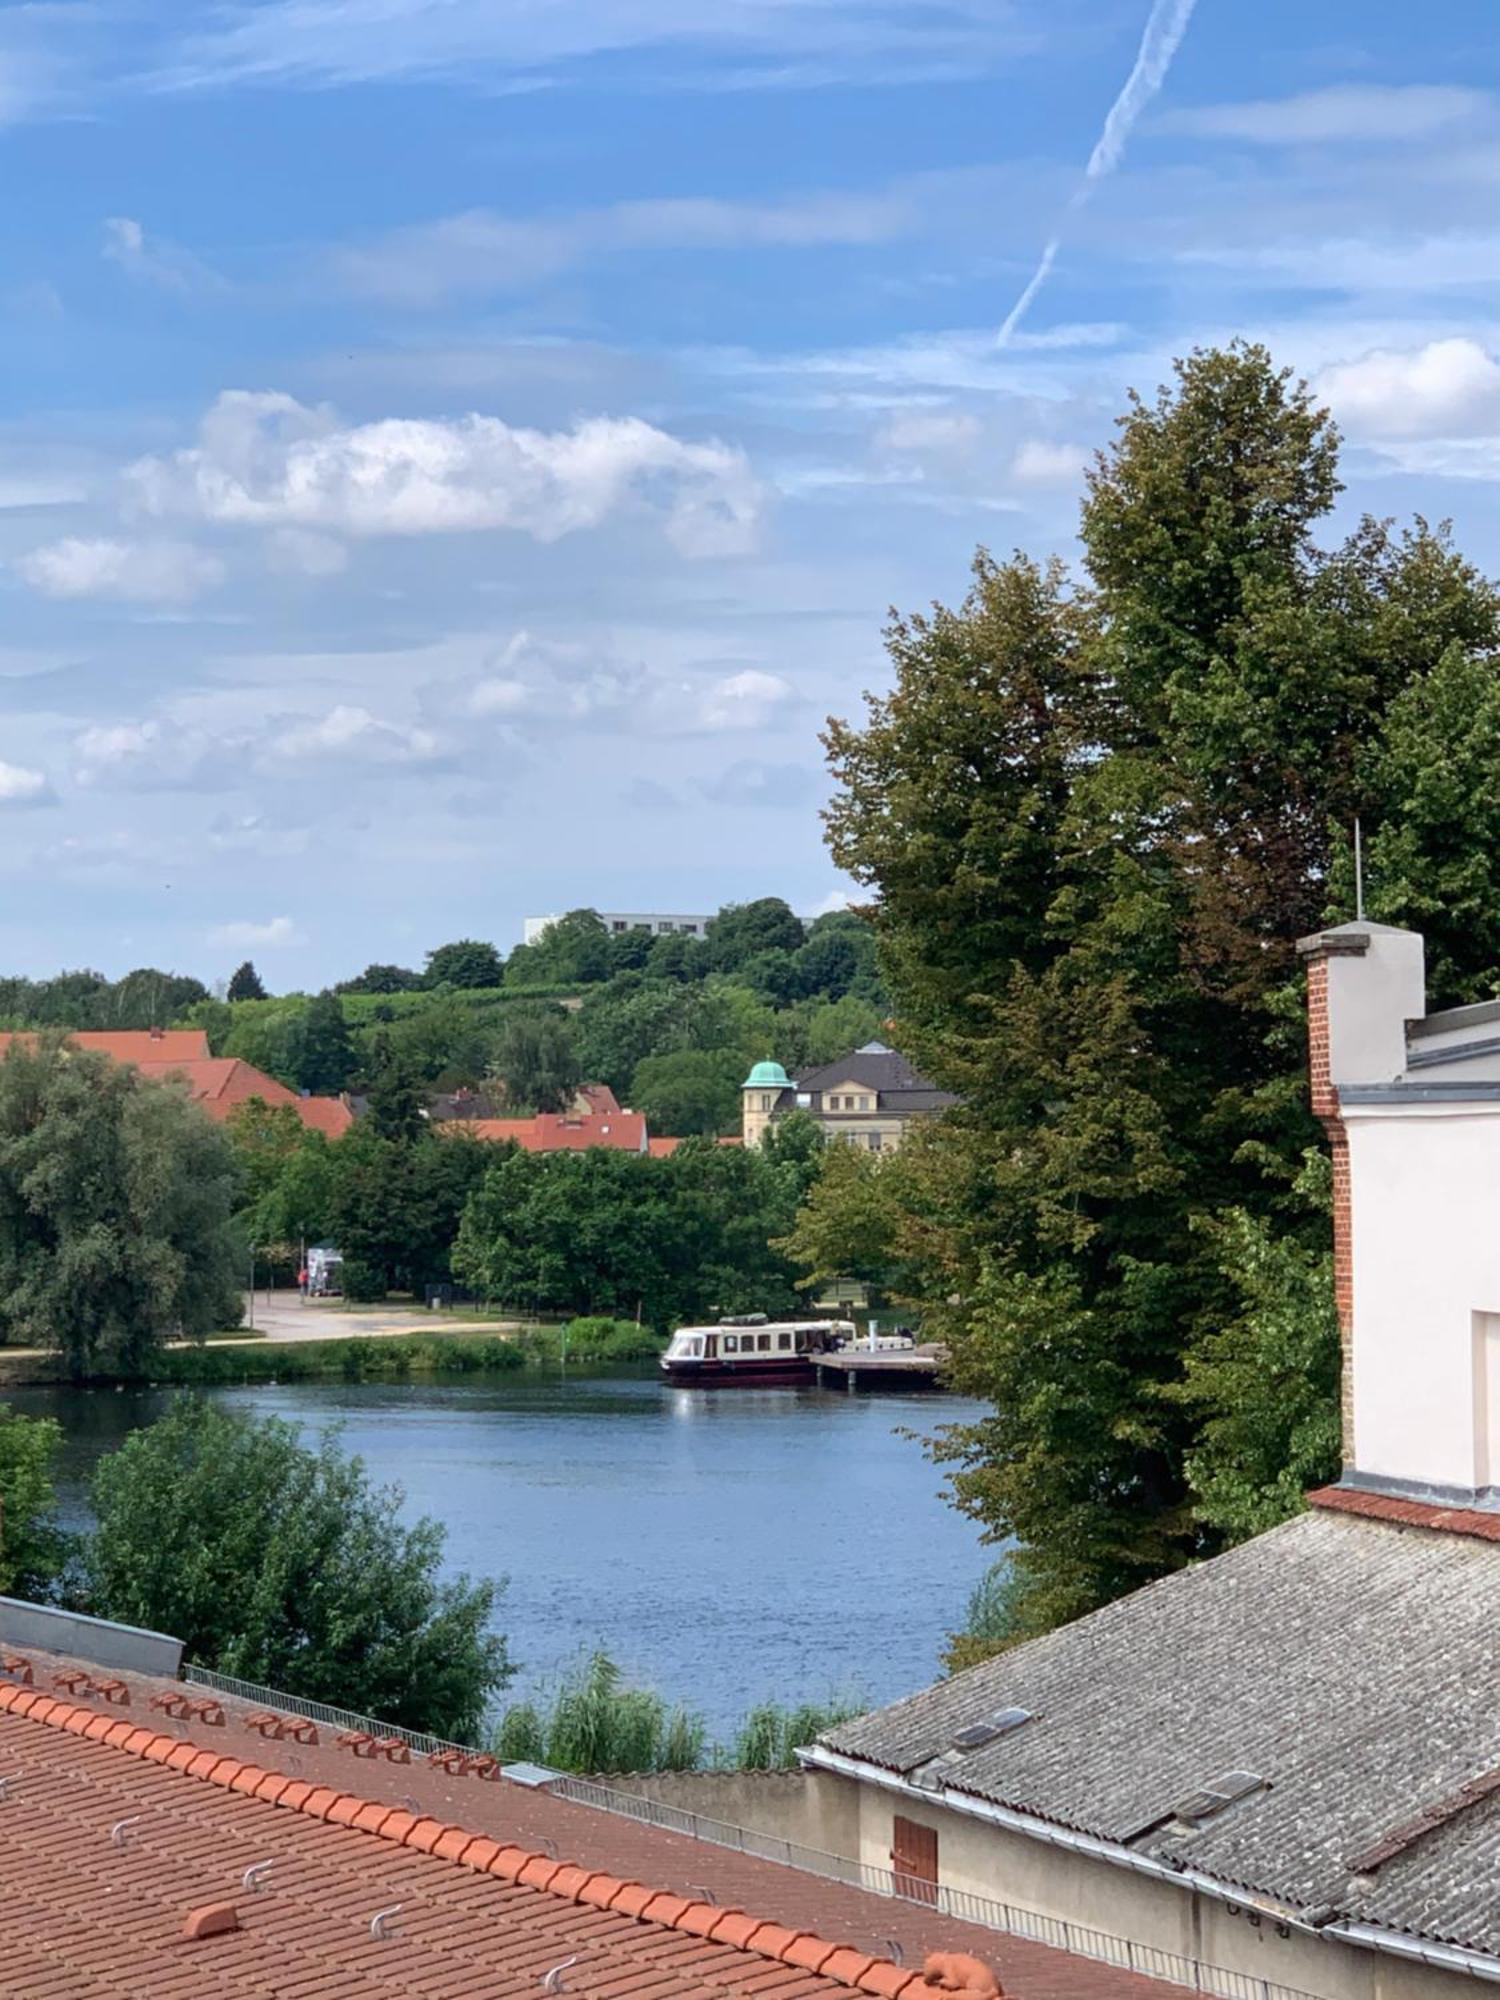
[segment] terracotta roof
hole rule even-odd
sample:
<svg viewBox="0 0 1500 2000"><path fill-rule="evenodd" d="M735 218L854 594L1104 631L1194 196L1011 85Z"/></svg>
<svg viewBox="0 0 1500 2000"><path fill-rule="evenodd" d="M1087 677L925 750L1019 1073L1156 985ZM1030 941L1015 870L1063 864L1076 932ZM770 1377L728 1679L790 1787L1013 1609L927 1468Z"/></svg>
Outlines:
<svg viewBox="0 0 1500 2000"><path fill-rule="evenodd" d="M208 1057L197 1061L140 1061L135 1064L143 1076L158 1082L181 1078L193 1099L222 1123L237 1106L256 1098L271 1106L290 1106L296 1110L303 1123L333 1139L341 1135L353 1121L353 1114L341 1099L329 1097L304 1097L275 1078L237 1057Z"/></svg>
<svg viewBox="0 0 1500 2000"><path fill-rule="evenodd" d="M786 1923L623 1878L376 1799L267 1768L222 1734L211 1748L137 1719L23 1686L0 1685L0 1750L7 1778L0 1863L0 1981L31 1999L273 2000L490 2000L542 1991L549 1972L577 2000L830 2000L849 1992L912 2000L937 1992L916 1968Z"/></svg>
<svg viewBox="0 0 1500 2000"><path fill-rule="evenodd" d="M78 1046L108 1055L117 1061L141 1064L166 1060L181 1062L207 1058L210 1053L207 1034L203 1029L184 1029L119 1031L78 1031L69 1033L68 1038ZM16 1041L34 1045L37 1035L29 1032L0 1032L0 1056Z"/></svg>
<svg viewBox="0 0 1500 2000"><path fill-rule="evenodd" d="M466 1119L458 1128L467 1136L494 1142L512 1141L527 1152L544 1153L581 1150L600 1147L643 1154L647 1148L646 1122L641 1113L623 1111L610 1114L582 1116L540 1114L528 1119Z"/></svg>

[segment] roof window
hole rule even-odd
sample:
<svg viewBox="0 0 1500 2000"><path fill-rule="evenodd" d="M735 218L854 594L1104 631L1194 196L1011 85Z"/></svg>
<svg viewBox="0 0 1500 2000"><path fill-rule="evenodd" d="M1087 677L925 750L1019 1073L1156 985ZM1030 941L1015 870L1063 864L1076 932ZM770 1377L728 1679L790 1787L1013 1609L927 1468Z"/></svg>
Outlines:
<svg viewBox="0 0 1500 2000"><path fill-rule="evenodd" d="M1216 1777L1173 1807L1172 1817L1195 1824L1208 1820L1243 1798L1268 1787L1268 1781L1258 1774L1244 1770L1231 1770Z"/></svg>
<svg viewBox="0 0 1500 2000"><path fill-rule="evenodd" d="M1032 1719L1032 1712L1022 1707L1009 1707L996 1712L979 1722L960 1730L952 1740L952 1749L966 1753L979 1749L1018 1729Z"/></svg>

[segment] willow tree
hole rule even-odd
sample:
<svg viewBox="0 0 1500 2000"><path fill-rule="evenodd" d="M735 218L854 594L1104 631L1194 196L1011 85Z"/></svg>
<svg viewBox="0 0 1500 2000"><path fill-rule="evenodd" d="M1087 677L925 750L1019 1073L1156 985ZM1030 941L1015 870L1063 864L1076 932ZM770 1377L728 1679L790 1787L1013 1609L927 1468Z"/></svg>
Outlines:
<svg viewBox="0 0 1500 2000"><path fill-rule="evenodd" d="M834 859L873 892L871 911L903 1045L927 1075L965 1100L935 1134L907 1250L924 1262L930 1323L951 1343L954 1382L994 1408L942 1440L956 1498L995 1538L1018 1537L1015 1629L1041 1629L1169 1569L1261 1516L1296 1444L1222 1422L1225 1400L1246 1395L1245 1370L1224 1368L1223 1328L1260 1325L1224 1246L1239 1228L1316 1247L1325 1228L1304 1158L1318 1136L1303 1107L1295 937L1341 909L1345 829L1361 808L1414 827L1399 881L1420 880L1424 853L1444 832L1411 804L1464 718L1421 696L1460 657L1495 701L1496 594L1453 549L1445 531L1366 521L1331 549L1317 537L1338 496L1338 438L1326 411L1258 346L1193 353L1153 402L1134 398L1089 476L1081 523L1084 575L980 552L964 603L891 623L892 687L826 736L837 789L827 819ZM1489 934L1450 946L1450 978L1468 988L1500 973ZM1221 1463L1233 1437L1254 1434L1260 1459L1254 1495ZM1240 1494L1234 1519L1216 1509L1208 1489ZM1388 902L1399 921L1402 889L1393 868Z"/></svg>

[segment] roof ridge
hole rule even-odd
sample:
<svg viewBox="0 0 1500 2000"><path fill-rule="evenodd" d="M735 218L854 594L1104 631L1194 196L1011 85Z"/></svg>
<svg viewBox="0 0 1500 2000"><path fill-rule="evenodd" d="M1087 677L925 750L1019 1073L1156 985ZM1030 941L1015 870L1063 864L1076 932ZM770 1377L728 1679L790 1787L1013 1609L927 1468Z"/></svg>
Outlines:
<svg viewBox="0 0 1500 2000"><path fill-rule="evenodd" d="M22 1686L0 1683L0 1711L93 1740L192 1777L328 1823L344 1826L570 1902L600 1908L754 1954L887 2000L934 1991L920 1973L858 1949L748 1913L692 1900L410 1811L263 1768L228 1752L216 1750Z"/></svg>

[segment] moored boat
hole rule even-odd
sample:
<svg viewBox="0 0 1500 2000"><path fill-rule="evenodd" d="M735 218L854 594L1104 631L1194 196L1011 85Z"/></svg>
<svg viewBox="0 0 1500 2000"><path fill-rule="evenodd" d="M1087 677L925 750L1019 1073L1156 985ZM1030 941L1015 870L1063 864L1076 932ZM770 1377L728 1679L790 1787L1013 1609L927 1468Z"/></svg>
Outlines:
<svg viewBox="0 0 1500 2000"><path fill-rule="evenodd" d="M762 1314L723 1319L714 1324L678 1328L659 1364L667 1381L701 1386L783 1384L814 1380L816 1356L855 1341L856 1329L852 1322L828 1320L772 1321Z"/></svg>

